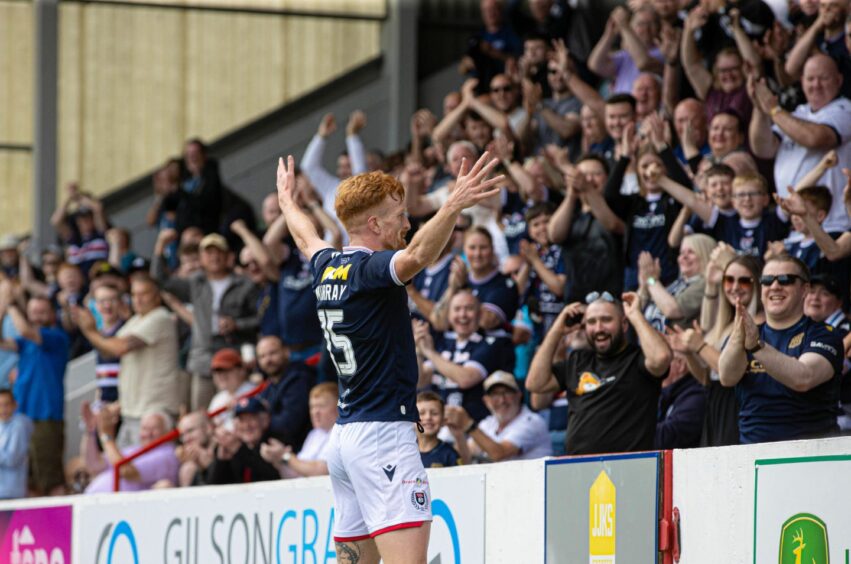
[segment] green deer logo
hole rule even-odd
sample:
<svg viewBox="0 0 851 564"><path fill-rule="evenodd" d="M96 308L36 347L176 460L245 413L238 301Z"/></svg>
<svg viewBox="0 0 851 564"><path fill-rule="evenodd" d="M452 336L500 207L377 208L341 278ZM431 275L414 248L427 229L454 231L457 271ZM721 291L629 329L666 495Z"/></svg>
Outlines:
<svg viewBox="0 0 851 564"><path fill-rule="evenodd" d="M804 513L799 513L787 520L782 526L779 556L779 564L829 564L829 556L827 530L825 523L815 515Z"/></svg>

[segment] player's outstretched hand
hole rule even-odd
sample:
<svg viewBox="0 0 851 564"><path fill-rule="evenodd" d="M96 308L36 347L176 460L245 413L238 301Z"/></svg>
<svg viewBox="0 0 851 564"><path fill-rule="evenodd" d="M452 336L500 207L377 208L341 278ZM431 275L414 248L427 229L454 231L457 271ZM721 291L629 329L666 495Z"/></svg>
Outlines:
<svg viewBox="0 0 851 564"><path fill-rule="evenodd" d="M497 158L491 159L487 150L469 170L466 159L462 161L460 172L454 187L448 198L446 205L457 211L471 207L481 201L495 195L499 192L499 188L493 187L504 180L504 174L488 179L490 173L499 162Z"/></svg>
<svg viewBox="0 0 851 564"><path fill-rule="evenodd" d="M295 165L293 155L287 156L287 164L285 164L283 157L279 158L276 183L277 187L279 205L283 211L285 207L294 204L295 197L294 194L296 189L295 172Z"/></svg>

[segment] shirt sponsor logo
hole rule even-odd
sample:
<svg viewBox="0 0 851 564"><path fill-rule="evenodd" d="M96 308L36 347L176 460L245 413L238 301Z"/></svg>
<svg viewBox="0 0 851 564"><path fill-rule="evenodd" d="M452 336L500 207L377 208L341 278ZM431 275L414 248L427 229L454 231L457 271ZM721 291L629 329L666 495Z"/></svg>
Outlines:
<svg viewBox="0 0 851 564"><path fill-rule="evenodd" d="M328 279L337 280L347 280L348 274L350 269L352 265L348 264L344 266L334 267L332 266L326 267L322 275L321 280L323 282Z"/></svg>
<svg viewBox="0 0 851 564"><path fill-rule="evenodd" d="M839 356L837 350L833 347L827 344L818 342L813 340L809 345L810 348L814 348L826 351L835 356Z"/></svg>

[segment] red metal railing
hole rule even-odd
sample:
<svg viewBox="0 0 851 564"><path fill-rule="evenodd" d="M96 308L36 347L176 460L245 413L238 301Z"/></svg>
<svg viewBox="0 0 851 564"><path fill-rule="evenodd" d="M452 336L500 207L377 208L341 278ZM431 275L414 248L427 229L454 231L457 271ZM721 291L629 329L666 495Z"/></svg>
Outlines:
<svg viewBox="0 0 851 564"><path fill-rule="evenodd" d="M116 463L113 469L113 491L116 492L120 491L120 471L121 467L163 444L175 440L179 435L178 429L174 429L141 448L137 451L123 458ZM258 386L246 393L238 397L238 400L255 396L262 392L268 386L268 380L264 380ZM228 410L228 406L223 406L207 413L208 418L212 418Z"/></svg>

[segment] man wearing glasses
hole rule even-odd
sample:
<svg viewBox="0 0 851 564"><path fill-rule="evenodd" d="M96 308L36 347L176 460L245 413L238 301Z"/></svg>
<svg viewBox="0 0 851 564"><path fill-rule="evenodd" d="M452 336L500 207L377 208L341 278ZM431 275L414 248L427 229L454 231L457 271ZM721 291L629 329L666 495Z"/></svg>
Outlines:
<svg viewBox="0 0 851 564"><path fill-rule="evenodd" d="M534 357L526 381L527 391L538 393L553 393L560 390L567 390L569 407L566 447L567 455L648 450L653 449L658 403L662 379L668 372L673 354L664 336L655 330L643 316L637 293L624 293L622 303L606 292L593 292L586 297L586 304L572 303L562 310ZM590 348L571 352L564 361L553 363L559 345L566 335L583 329ZM640 345L628 342L626 334L630 324L635 329Z"/></svg>
<svg viewBox="0 0 851 564"><path fill-rule="evenodd" d="M829 435L838 431L836 421L843 348L840 334L824 323L816 322L803 314L804 300L810 289L810 275L805 263L788 255L782 255L767 261L760 279L761 296L766 318L766 322L757 326L743 304L737 303L733 331L719 359L719 374L722 385L730 387L735 386L740 407L739 416L740 443L749 443L806 438Z"/></svg>

